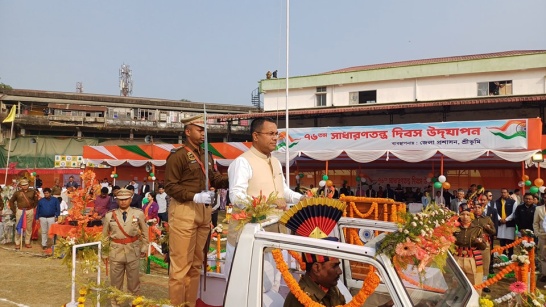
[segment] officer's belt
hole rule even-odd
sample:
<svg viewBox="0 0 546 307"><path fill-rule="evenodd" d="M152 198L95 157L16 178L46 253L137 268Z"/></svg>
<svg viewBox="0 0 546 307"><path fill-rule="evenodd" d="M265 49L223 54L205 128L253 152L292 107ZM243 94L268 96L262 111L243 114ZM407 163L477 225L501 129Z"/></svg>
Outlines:
<svg viewBox="0 0 546 307"><path fill-rule="evenodd" d="M128 244L134 242L138 240L139 236L137 235L138 236L128 237L127 237L123 239L112 239L112 242L120 244Z"/></svg>

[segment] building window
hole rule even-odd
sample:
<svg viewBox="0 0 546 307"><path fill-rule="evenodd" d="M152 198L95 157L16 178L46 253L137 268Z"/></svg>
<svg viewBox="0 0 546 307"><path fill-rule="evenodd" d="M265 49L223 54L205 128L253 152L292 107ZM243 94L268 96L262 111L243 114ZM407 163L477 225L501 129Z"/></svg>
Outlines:
<svg viewBox="0 0 546 307"><path fill-rule="evenodd" d="M371 90L370 91L350 92L349 95L349 103L352 104L359 104L376 103L377 90Z"/></svg>
<svg viewBox="0 0 546 307"><path fill-rule="evenodd" d="M477 85L478 91L477 95L480 96L506 95L512 95L512 80L507 80L505 81L479 82Z"/></svg>
<svg viewBox="0 0 546 307"><path fill-rule="evenodd" d="M319 107L328 105L327 104L326 87L317 87L316 90L316 106L320 106Z"/></svg>

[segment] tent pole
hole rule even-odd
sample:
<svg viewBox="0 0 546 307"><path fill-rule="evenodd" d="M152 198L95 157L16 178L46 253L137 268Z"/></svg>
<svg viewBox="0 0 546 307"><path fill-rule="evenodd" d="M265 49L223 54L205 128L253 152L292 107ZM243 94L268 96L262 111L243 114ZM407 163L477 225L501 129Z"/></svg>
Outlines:
<svg viewBox="0 0 546 307"><path fill-rule="evenodd" d="M522 170L522 180L525 176L525 174L524 161L521 162ZM522 190L522 195L526 194L525 193L525 189L526 185L524 184L523 183Z"/></svg>

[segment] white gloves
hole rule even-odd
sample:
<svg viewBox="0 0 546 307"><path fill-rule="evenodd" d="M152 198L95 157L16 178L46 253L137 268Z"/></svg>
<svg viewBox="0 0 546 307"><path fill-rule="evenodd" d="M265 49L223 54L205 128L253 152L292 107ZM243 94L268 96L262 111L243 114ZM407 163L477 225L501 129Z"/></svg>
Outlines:
<svg viewBox="0 0 546 307"><path fill-rule="evenodd" d="M194 195L193 201L196 203L201 204L211 204L214 193L215 192L210 191L208 192L204 191Z"/></svg>

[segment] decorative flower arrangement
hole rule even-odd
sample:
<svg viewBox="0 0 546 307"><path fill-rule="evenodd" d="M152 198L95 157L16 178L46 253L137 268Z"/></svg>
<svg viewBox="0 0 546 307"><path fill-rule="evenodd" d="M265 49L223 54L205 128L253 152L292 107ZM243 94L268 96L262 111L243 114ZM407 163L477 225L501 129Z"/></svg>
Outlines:
<svg viewBox="0 0 546 307"><path fill-rule="evenodd" d="M70 193L72 208L68 210L68 215L66 219L69 223L85 227L90 222L96 220L100 220L101 218L97 213L93 212L90 214L86 214L86 206L88 202L93 200L94 195L99 195L101 187L95 178L96 176L94 172L89 170L80 175L86 188L80 188L75 190Z"/></svg>
<svg viewBox="0 0 546 307"><path fill-rule="evenodd" d="M458 225L457 217L453 212L435 205L429 205L424 211L416 214L408 213L400 213L400 217L398 225L398 232L391 233L386 236L379 249L378 253L384 253L393 260L393 264L403 270L409 265L413 265L421 275L425 274L424 269L432 262L440 269L444 268L447 256L447 253L452 247L455 241L453 234Z"/></svg>
<svg viewBox="0 0 546 307"><path fill-rule="evenodd" d="M66 265L70 271L72 268L72 248L74 245L100 241L102 241L102 255L107 255L109 251L109 240L102 239L102 233L98 232L93 233L86 230L84 226L79 228L72 229L66 238L58 237L54 250L54 257L58 258L62 258L62 264ZM76 258L85 275L90 271L95 271L98 264L98 254L96 246L90 246L77 249L77 254Z"/></svg>
<svg viewBox="0 0 546 307"><path fill-rule="evenodd" d="M519 281L513 283L509 286L510 292L501 297L491 300L495 305L499 305L506 302L511 306L529 306L527 307L535 306L537 307L546 306L546 298L542 292L537 289L534 294L527 291L526 283ZM480 306L494 306L492 305L483 305L480 298Z"/></svg>
<svg viewBox="0 0 546 307"><path fill-rule="evenodd" d="M240 209L235 207L233 208L233 212L231 218L235 220L239 221L239 225L237 226L237 230L243 227L246 223L250 222L255 223L260 222L266 219L268 215L270 215L276 210L277 193L273 192L267 197L260 192L260 195L257 197L252 196L248 196L244 203L245 205L244 209Z"/></svg>
<svg viewBox="0 0 546 307"><path fill-rule="evenodd" d="M480 299L479 297L479 306L482 307L494 307L494 302L489 299L490 298L485 297L481 297Z"/></svg>
<svg viewBox="0 0 546 307"><path fill-rule="evenodd" d="M520 249L519 253L514 253L511 257L512 262L514 262L521 266L521 265L530 264L529 254L527 250L522 248L523 249ZM523 246L523 244L520 245Z"/></svg>
<svg viewBox="0 0 546 307"><path fill-rule="evenodd" d="M78 299L78 306L84 306L84 302L88 296L95 306L97 299L97 293L101 293L101 303L104 303L108 300L115 300L119 304L130 303L130 307L155 307L168 305L171 303L167 300L163 299L162 300L150 299L143 296L138 296L127 293L116 288L115 287L107 286L103 283L98 286L95 282L91 282L82 286L79 291L80 295ZM88 289L93 289L93 291L88 291Z"/></svg>

